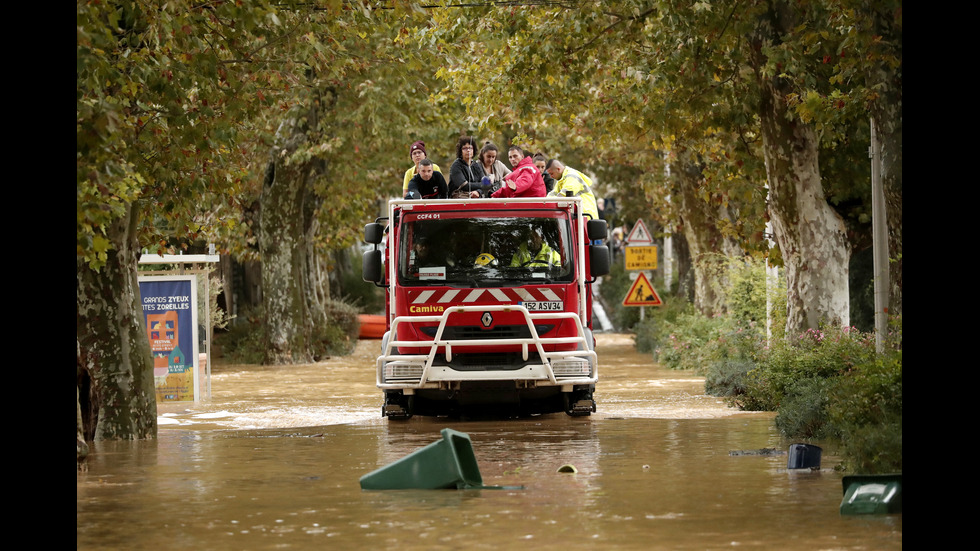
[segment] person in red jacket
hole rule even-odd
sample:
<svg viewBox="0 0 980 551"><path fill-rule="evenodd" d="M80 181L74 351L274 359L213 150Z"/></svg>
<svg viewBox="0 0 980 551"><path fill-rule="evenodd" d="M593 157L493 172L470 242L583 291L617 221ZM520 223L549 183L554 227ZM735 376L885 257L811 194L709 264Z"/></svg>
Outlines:
<svg viewBox="0 0 980 551"><path fill-rule="evenodd" d="M541 173L535 165L531 156L525 154L522 148L512 145L508 151L508 158L514 170L505 177L502 187L490 196L496 198L527 197L545 197L547 192Z"/></svg>

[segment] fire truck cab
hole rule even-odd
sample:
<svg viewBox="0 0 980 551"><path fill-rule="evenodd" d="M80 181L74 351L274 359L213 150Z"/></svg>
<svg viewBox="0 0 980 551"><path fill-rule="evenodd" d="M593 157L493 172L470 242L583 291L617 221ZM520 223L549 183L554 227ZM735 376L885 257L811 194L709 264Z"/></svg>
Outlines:
<svg viewBox="0 0 980 551"><path fill-rule="evenodd" d="M609 250L597 241L606 239L606 221L584 217L580 198L540 197L513 199L390 200L387 217L365 226L365 240L375 246L363 255L363 279L386 288L386 327L376 368L377 385L384 393L382 416L403 420L414 415L521 415L561 412L577 417L595 412L593 394L599 374L592 330L592 282L609 271Z"/></svg>

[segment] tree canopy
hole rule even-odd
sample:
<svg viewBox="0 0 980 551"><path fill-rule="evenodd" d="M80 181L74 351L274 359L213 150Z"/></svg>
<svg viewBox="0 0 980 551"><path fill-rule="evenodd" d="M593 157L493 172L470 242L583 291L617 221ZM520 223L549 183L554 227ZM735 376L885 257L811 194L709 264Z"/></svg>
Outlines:
<svg viewBox="0 0 980 551"><path fill-rule="evenodd" d="M417 3L405 0L235 1L77 0L76 7L77 256L79 268L79 364L121 363L118 347L95 352L82 345L127 338L96 328L108 302L120 307L118 320L132 316L132 274L139 251L168 252L206 241L237 255L257 255L253 211L270 167L321 167L310 181L312 229L303 235L315 249L327 250L353 244L363 223L376 215L377 200L398 195L409 143L422 138L435 162L451 162L455 140L463 133L525 146L597 175L599 194L622 197L625 210L687 236L692 251L727 250L764 253L787 268L792 327L847 321L847 267L850 251L867 241L869 119L874 118L883 143L893 277L892 313L901 311L901 148L902 10L900 0L742 0ZM767 254L764 223L771 222L778 249ZM295 128L302 128L302 140L286 140ZM719 305L705 300L706 313Z"/></svg>

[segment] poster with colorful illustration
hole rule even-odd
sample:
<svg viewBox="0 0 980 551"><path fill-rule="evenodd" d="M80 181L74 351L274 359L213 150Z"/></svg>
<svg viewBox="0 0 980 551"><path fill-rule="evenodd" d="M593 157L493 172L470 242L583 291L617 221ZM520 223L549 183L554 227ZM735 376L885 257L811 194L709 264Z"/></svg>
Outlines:
<svg viewBox="0 0 980 551"><path fill-rule="evenodd" d="M197 382L198 347L196 275L179 276L142 276L138 278L143 312L150 346L153 356L155 385L158 402L198 401Z"/></svg>

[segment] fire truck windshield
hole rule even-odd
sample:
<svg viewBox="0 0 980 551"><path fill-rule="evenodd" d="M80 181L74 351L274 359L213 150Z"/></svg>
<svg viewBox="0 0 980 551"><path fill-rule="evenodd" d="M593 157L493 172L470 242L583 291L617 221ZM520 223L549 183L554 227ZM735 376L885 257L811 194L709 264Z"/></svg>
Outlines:
<svg viewBox="0 0 980 551"><path fill-rule="evenodd" d="M443 285L473 287L572 281L575 274L569 222L561 215L541 216L475 216L472 211L463 213L416 214L405 212L400 233L398 272L400 283L407 285Z"/></svg>

